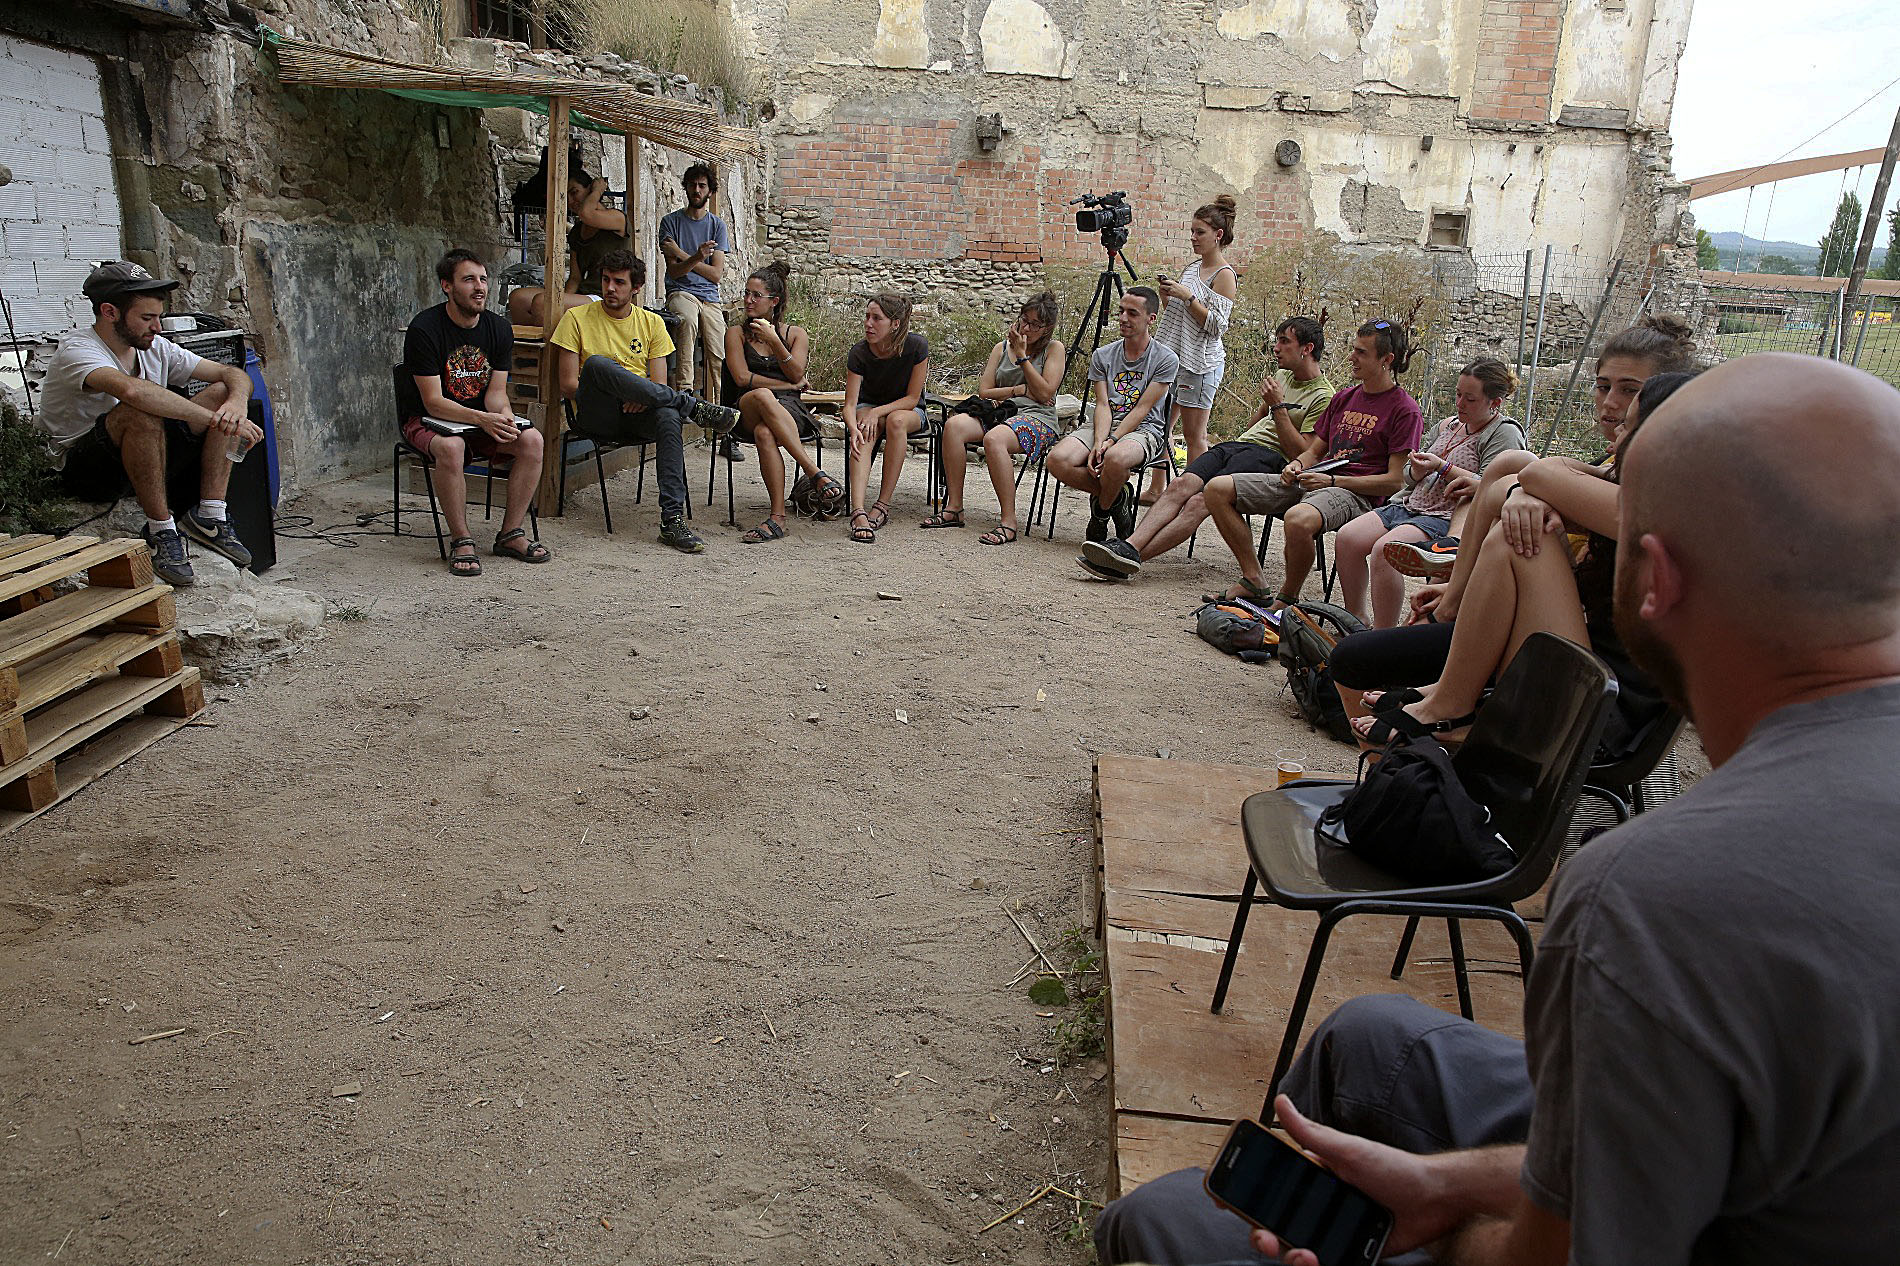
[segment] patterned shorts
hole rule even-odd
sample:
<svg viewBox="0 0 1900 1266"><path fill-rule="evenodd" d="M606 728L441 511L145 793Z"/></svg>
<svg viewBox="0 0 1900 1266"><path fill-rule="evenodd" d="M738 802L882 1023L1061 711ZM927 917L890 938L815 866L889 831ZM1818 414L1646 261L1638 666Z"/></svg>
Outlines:
<svg viewBox="0 0 1900 1266"><path fill-rule="evenodd" d="M1017 416L1009 419L1006 424L1011 427L1027 461L1032 464L1039 461L1060 437L1057 426L1051 421Z"/></svg>

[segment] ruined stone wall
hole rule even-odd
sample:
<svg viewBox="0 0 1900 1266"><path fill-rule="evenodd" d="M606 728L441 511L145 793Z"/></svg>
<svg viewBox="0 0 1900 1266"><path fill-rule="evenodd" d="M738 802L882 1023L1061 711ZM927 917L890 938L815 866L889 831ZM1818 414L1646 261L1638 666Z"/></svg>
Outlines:
<svg viewBox="0 0 1900 1266"><path fill-rule="evenodd" d="M265 362L285 482L307 484L387 463L394 429L391 377L404 329L416 310L441 300L433 263L452 244L478 250L497 273L517 256L504 198L536 162L547 124L520 111L485 111L414 102L373 90L288 87L279 82L269 53L246 42L238 24L150 23L89 0L55 8L35 0L0 0L0 31L85 55L101 65L106 124L123 219L123 254L184 283L172 300L173 311L203 311L245 329ZM585 65L519 47L456 39L453 22L425 27L402 0L251 0L259 19L285 34L399 60L443 62L442 36L485 64L611 77L679 98L700 99L698 89L624 63ZM679 199L677 173L688 161L647 144L645 206L634 217L648 228ZM727 215L750 237L752 177L727 172ZM605 147L616 188L625 187L621 140L614 136Z"/></svg>
<svg viewBox="0 0 1900 1266"><path fill-rule="evenodd" d="M1182 265L1191 210L1223 191L1239 199L1238 256L1319 230L1362 247L1425 246L1439 212L1466 216L1468 249L1490 253L1544 246L1604 257L1657 241L1660 191L1669 174L1644 161L1665 129L1688 8L1681 0L1411 0L1374 6L1340 0L728 0L767 77L774 158L763 226L767 247L837 292L916 277L929 288L1012 289L1045 261L1099 262L1098 241L1075 231L1067 200L1084 191L1127 190L1137 213L1129 251L1143 273Z"/></svg>

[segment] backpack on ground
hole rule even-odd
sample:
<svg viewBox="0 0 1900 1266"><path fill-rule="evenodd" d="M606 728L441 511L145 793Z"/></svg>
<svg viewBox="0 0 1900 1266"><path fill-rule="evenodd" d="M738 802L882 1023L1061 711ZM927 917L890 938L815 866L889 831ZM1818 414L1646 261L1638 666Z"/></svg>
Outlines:
<svg viewBox="0 0 1900 1266"><path fill-rule="evenodd" d="M1303 716L1311 725L1346 743L1355 741L1329 668L1332 650L1340 639L1367 627L1344 608L1325 602L1306 602L1288 606L1280 612L1278 656L1287 673L1287 685Z"/></svg>
<svg viewBox="0 0 1900 1266"><path fill-rule="evenodd" d="M1274 622L1266 610L1242 598L1202 605L1195 613L1196 632L1200 638L1223 652L1237 656L1245 662L1258 664L1268 662L1274 657L1279 638Z"/></svg>

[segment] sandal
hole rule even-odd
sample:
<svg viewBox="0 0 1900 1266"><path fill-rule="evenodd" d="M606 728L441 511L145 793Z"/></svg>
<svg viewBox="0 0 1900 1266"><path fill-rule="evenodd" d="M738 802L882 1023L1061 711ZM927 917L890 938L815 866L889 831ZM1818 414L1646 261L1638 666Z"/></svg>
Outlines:
<svg viewBox="0 0 1900 1266"><path fill-rule="evenodd" d="M891 520L890 512L892 507L880 498L874 502L870 510L866 515L868 525L873 531L880 530L888 526Z"/></svg>
<svg viewBox="0 0 1900 1266"><path fill-rule="evenodd" d="M1273 609L1288 605L1288 601L1265 585L1255 583L1242 576L1235 583L1243 589L1239 594L1224 592L1217 594L1202 594L1202 600L1206 603L1215 603L1228 602L1240 598L1247 598L1257 602L1267 603Z"/></svg>
<svg viewBox="0 0 1900 1266"><path fill-rule="evenodd" d="M1360 719L1370 722L1362 729L1356 720L1351 727L1357 736L1369 743L1382 747L1400 736L1410 739L1421 739L1441 735L1465 728L1474 723L1477 714L1472 713L1456 718L1432 722L1422 721L1401 708Z"/></svg>
<svg viewBox="0 0 1900 1266"><path fill-rule="evenodd" d="M930 517L919 524L920 528L961 528L965 526L962 509L941 508Z"/></svg>
<svg viewBox="0 0 1900 1266"><path fill-rule="evenodd" d="M464 536L451 539L450 545L450 556L448 563L450 574L461 577L476 577L482 574L482 564L478 556L478 545L473 537ZM469 553L460 553L465 547Z"/></svg>
<svg viewBox="0 0 1900 1266"><path fill-rule="evenodd" d="M818 510L818 517L835 519L848 503L848 493L842 483L821 469L817 474L813 498Z"/></svg>
<svg viewBox="0 0 1900 1266"><path fill-rule="evenodd" d="M745 532L741 538L742 543L758 543L781 539L786 535L785 527L776 516L769 516L757 526Z"/></svg>
<svg viewBox="0 0 1900 1266"><path fill-rule="evenodd" d="M1416 688L1407 687L1394 690L1370 691L1362 695L1362 704L1371 715L1382 715L1420 701L1424 698L1422 691Z"/></svg>
<svg viewBox="0 0 1900 1266"><path fill-rule="evenodd" d="M994 546L1013 542L1018 539L1018 532L1014 526L1000 523L997 527L981 535L978 539L981 544Z"/></svg>
<svg viewBox="0 0 1900 1266"><path fill-rule="evenodd" d="M876 539L876 528L871 525L871 517L866 511L860 510L852 513L850 517L849 537L852 541L862 543L873 543ZM859 520L864 520L864 526L859 526Z"/></svg>
<svg viewBox="0 0 1900 1266"><path fill-rule="evenodd" d="M539 564L549 562L552 556L551 551L539 540L528 540L527 529L517 528L497 536L492 552L497 556L511 557L528 564ZM527 540L527 544L520 550L503 547L515 540Z"/></svg>

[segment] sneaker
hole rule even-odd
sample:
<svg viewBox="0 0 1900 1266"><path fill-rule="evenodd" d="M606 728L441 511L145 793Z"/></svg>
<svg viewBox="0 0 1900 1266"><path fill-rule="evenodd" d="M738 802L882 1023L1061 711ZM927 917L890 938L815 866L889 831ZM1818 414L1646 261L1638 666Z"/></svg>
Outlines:
<svg viewBox="0 0 1900 1266"><path fill-rule="evenodd" d="M178 521L183 531L199 542L230 560L235 565L241 569L252 564L252 554L237 537L228 520L214 520L201 517L195 508L178 517Z"/></svg>
<svg viewBox="0 0 1900 1266"><path fill-rule="evenodd" d="M1127 578L1138 574L1142 566L1139 552L1125 540L1115 539L1104 543L1088 542L1084 544L1082 552L1084 559L1119 578Z"/></svg>
<svg viewBox="0 0 1900 1266"><path fill-rule="evenodd" d="M1117 537L1126 539L1135 529L1138 512L1138 493L1133 483L1126 484L1111 509Z"/></svg>
<svg viewBox="0 0 1900 1266"><path fill-rule="evenodd" d="M719 448L719 455L728 462L736 464L743 463L747 460L740 446L729 434L721 442Z"/></svg>
<svg viewBox="0 0 1900 1266"><path fill-rule="evenodd" d="M1102 510L1091 496L1090 501L1091 514L1085 530L1085 542L1104 542L1108 536L1110 511Z"/></svg>
<svg viewBox="0 0 1900 1266"><path fill-rule="evenodd" d="M1076 561L1094 579L1107 582L1119 582L1127 578L1096 562L1087 555L1078 555Z"/></svg>
<svg viewBox="0 0 1900 1266"><path fill-rule="evenodd" d="M188 559L184 540L180 532L174 529L153 533L148 525L140 531L152 554L154 572L161 580L175 587L186 587L195 584L195 576Z"/></svg>
<svg viewBox="0 0 1900 1266"><path fill-rule="evenodd" d="M662 519L659 537L661 542L688 554L704 553L706 547L703 541L687 524L683 518Z"/></svg>
<svg viewBox="0 0 1900 1266"><path fill-rule="evenodd" d="M1402 574L1432 581L1443 581L1451 576L1458 546L1458 538L1445 538L1423 545L1407 542L1388 542L1384 548L1384 558L1393 568Z"/></svg>
<svg viewBox="0 0 1900 1266"><path fill-rule="evenodd" d="M712 434L723 436L732 431L740 417L739 410L704 399L695 399L689 415L692 422Z"/></svg>

